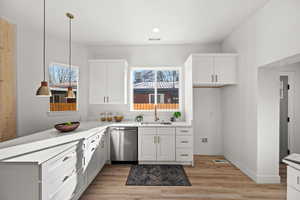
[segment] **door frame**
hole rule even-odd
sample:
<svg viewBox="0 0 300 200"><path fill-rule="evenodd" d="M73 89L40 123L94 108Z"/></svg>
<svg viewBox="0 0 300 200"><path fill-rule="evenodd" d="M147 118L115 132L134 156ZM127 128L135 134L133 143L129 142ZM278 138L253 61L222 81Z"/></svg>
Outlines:
<svg viewBox="0 0 300 200"><path fill-rule="evenodd" d="M295 98L295 85L296 87L295 80L295 72L293 71L281 71L278 76L280 82L280 77L283 76L288 76L288 84L290 85L290 89L288 93L288 116L290 117L290 121L288 124L288 149L290 150L290 154L295 152L295 149L293 141L295 141L295 111L294 113L296 99ZM279 136L280 138L280 133Z"/></svg>

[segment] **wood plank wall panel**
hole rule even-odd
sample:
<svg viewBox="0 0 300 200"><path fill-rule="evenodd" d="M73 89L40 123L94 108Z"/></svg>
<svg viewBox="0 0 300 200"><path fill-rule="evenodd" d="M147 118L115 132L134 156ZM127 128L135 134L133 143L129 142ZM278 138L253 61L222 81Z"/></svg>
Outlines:
<svg viewBox="0 0 300 200"><path fill-rule="evenodd" d="M16 79L15 56L15 26L8 23L5 19L0 19L0 141L8 140L16 137Z"/></svg>

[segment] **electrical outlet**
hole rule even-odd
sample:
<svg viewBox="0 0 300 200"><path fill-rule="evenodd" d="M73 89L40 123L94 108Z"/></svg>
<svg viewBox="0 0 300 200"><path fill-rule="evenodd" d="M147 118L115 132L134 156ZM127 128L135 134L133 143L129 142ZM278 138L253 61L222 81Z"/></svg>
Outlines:
<svg viewBox="0 0 300 200"><path fill-rule="evenodd" d="M202 143L207 143L208 142L208 138L201 138Z"/></svg>

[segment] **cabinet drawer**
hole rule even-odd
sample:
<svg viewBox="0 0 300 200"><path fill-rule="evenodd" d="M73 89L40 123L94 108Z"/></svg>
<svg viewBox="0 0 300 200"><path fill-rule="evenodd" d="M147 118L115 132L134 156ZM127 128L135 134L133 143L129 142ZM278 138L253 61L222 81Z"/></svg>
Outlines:
<svg viewBox="0 0 300 200"><path fill-rule="evenodd" d="M300 192L289 186L287 188L287 200L299 200L300 198Z"/></svg>
<svg viewBox="0 0 300 200"><path fill-rule="evenodd" d="M179 135L192 135L192 128L176 128L176 134Z"/></svg>
<svg viewBox="0 0 300 200"><path fill-rule="evenodd" d="M192 136L190 135L178 135L180 136L176 136L176 148L191 148L192 146Z"/></svg>
<svg viewBox="0 0 300 200"><path fill-rule="evenodd" d="M49 200L72 200L76 195L79 191L83 180L83 176L81 174L73 173L72 175L68 177L58 190L53 193L50 195L49 196Z"/></svg>
<svg viewBox="0 0 300 200"><path fill-rule="evenodd" d="M44 173L46 173L47 176L51 177L51 176L56 174L64 168L68 167L66 166L70 166L74 165L76 167L77 164L79 164L77 161L77 146L74 146L68 150L58 155L54 158L50 160L43 165Z"/></svg>
<svg viewBox="0 0 300 200"><path fill-rule="evenodd" d="M300 171L289 166L287 168L287 185L294 188L299 191L300 191Z"/></svg>
<svg viewBox="0 0 300 200"><path fill-rule="evenodd" d="M88 146L98 143L99 143L100 137L100 133L96 134L95 135L90 137L89 139L88 137L87 144Z"/></svg>
<svg viewBox="0 0 300 200"><path fill-rule="evenodd" d="M193 153L192 149L188 148L189 149L176 149L176 161L192 161L193 159Z"/></svg>

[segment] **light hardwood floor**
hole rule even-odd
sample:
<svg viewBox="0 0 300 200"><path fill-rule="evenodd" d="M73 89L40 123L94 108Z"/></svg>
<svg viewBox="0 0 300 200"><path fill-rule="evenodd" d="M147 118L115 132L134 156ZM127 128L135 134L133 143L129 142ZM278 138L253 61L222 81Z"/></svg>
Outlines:
<svg viewBox="0 0 300 200"><path fill-rule="evenodd" d="M189 178L192 185L191 187L178 187L136 186L125 186L130 167L128 166L115 166L107 165L99 174L83 195L80 200L153 200L164 199L173 200L197 200L269 200L282 200L286 199L286 178L284 178L282 184L256 184L245 175L238 169L230 164L214 164L212 160L215 159L223 159L223 157L209 156L195 156L195 167L185 167L185 171ZM281 171L284 177L286 172L284 165L281 165Z"/></svg>

